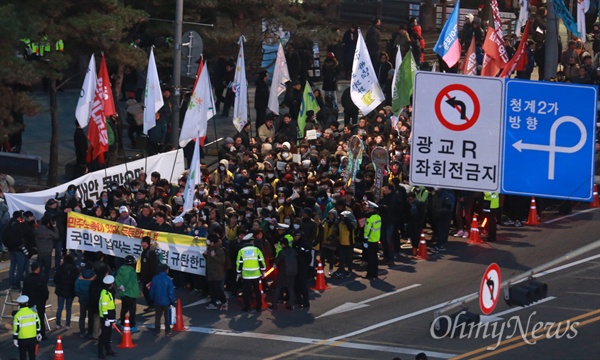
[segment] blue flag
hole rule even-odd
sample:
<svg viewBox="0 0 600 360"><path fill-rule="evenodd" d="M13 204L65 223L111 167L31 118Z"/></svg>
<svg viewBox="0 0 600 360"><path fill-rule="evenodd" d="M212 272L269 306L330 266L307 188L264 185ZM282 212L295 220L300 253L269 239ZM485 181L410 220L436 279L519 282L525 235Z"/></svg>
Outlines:
<svg viewBox="0 0 600 360"><path fill-rule="evenodd" d="M563 1L556 1L552 3L554 4L555 12L563 21L564 26L579 38L581 38L582 34L578 31L577 23L569 11L566 7ZM537 31L537 29L532 29L533 32Z"/></svg>
<svg viewBox="0 0 600 360"><path fill-rule="evenodd" d="M458 29L458 18L460 6L460 0L458 0L451 15L446 21L435 46L434 50L446 63L449 67L453 67L460 59L461 50L458 38L459 34Z"/></svg>

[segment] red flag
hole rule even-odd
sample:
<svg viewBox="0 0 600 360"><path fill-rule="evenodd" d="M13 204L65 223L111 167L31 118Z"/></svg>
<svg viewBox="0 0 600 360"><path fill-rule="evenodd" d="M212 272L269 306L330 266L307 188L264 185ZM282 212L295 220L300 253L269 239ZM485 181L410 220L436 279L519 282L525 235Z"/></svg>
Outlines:
<svg viewBox="0 0 600 360"><path fill-rule="evenodd" d="M104 164L104 154L108 149L108 136L106 126L106 107L109 111L113 111L111 115L115 114L114 102L112 100L112 93L104 56L103 55L97 79L95 92L90 119L88 133L88 138L90 141L90 147L88 148L87 161L90 162L97 158L100 164Z"/></svg>
<svg viewBox="0 0 600 360"><path fill-rule="evenodd" d="M481 75L488 76L496 76L501 69L504 68L509 60L505 47L502 27L497 0L492 0L491 3L493 19L494 19L494 28L488 30L488 32L482 48L485 53Z"/></svg>
<svg viewBox="0 0 600 360"><path fill-rule="evenodd" d="M512 72L516 70L520 71L525 70L528 61L527 56L527 42L530 25L530 21L528 19L526 26L522 35L521 41L517 50L515 54L507 64L502 72L498 77L509 77Z"/></svg>
<svg viewBox="0 0 600 360"><path fill-rule="evenodd" d="M462 70L463 74L468 75L477 75L477 65L476 52L475 37L473 36L472 40L464 58L462 66Z"/></svg>

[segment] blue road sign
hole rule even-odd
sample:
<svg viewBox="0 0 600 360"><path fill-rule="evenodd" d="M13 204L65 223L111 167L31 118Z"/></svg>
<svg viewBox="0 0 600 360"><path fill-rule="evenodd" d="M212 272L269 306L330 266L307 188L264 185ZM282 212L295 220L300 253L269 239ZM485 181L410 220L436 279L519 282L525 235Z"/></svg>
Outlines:
<svg viewBox="0 0 600 360"><path fill-rule="evenodd" d="M505 88L505 108L502 155L503 170L501 174L501 193L509 194L530 195L554 198L592 201L595 142L595 127L598 96L597 87L593 86L517 80L507 80Z"/></svg>

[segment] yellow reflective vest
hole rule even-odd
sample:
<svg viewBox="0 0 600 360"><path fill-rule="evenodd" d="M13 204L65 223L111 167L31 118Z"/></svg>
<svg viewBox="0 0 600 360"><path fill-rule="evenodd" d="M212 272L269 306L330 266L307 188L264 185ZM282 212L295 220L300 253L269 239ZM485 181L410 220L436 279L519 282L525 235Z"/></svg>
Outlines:
<svg viewBox="0 0 600 360"><path fill-rule="evenodd" d="M499 208L499 193L495 192L484 192L484 202L489 200L489 209L495 209Z"/></svg>
<svg viewBox="0 0 600 360"><path fill-rule="evenodd" d="M242 248L238 251L237 260L237 272L241 274L243 279L256 279L261 277L261 271L265 271L265 264L264 257L260 249L254 246L250 245Z"/></svg>
<svg viewBox="0 0 600 360"><path fill-rule="evenodd" d="M364 230L364 237L367 242L372 243L377 243L380 241L381 229L381 216L375 213L373 213L367 218Z"/></svg>
<svg viewBox="0 0 600 360"><path fill-rule="evenodd" d="M113 297L113 295L109 290L105 289L103 289L100 296L99 303L99 315L101 318L105 318L110 310L115 310L115 305Z"/></svg>
<svg viewBox="0 0 600 360"><path fill-rule="evenodd" d="M38 314L28 307L23 307L15 314L13 322L13 339L28 339L35 338L41 329L41 325L40 320Z"/></svg>

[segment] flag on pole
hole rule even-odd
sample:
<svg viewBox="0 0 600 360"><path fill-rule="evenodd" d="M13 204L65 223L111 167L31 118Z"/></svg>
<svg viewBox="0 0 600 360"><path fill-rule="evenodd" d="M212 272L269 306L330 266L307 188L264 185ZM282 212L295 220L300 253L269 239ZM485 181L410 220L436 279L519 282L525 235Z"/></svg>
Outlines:
<svg viewBox="0 0 600 360"><path fill-rule="evenodd" d="M357 45L352 66L351 85L351 99L365 116L372 111L386 99L379 85L370 56L360 29L357 29L358 34Z"/></svg>
<svg viewBox="0 0 600 360"><path fill-rule="evenodd" d="M188 106L181 129L179 140L180 147L183 147L191 140L197 137L200 139L200 146L205 141L207 130L207 121L215 115L215 109L214 100L207 65L202 59L199 69L199 76L194 87Z"/></svg>
<svg viewBox="0 0 600 360"><path fill-rule="evenodd" d="M478 64L477 63L476 54L475 37L473 36L472 40L463 60L462 73L466 75L477 75L477 68Z"/></svg>
<svg viewBox="0 0 600 360"><path fill-rule="evenodd" d="M563 21L563 25L570 31L578 37L585 36L585 31L582 35L579 31L577 23L570 12L566 7L564 1L553 1L554 8L555 12ZM534 31L538 31L537 27ZM540 28L539 31L543 31Z"/></svg>
<svg viewBox="0 0 600 360"><path fill-rule="evenodd" d="M246 76L243 42L247 40L245 38L242 34L239 39L240 48L237 60L237 64L234 79L233 91L235 95L233 118L233 124L239 133L248 121L248 86Z"/></svg>
<svg viewBox="0 0 600 360"><path fill-rule="evenodd" d="M147 75L144 98L144 110L143 129L143 133L147 135L150 129L156 126L156 114L164 104L155 59L152 47L150 52ZM165 121L170 121L170 118Z"/></svg>
<svg viewBox="0 0 600 360"><path fill-rule="evenodd" d="M397 119L403 107L398 108L394 106L395 102L393 101L398 98L398 93L400 86L400 71L402 60L401 47L398 45L397 50L395 68L394 75L392 81L392 92L391 90L392 98L392 116ZM394 128L394 124L392 124L392 129Z"/></svg>
<svg viewBox="0 0 600 360"><path fill-rule="evenodd" d="M500 70L504 68L509 59L505 48L503 31L499 11L497 0L492 0L491 3L492 13L494 21L494 29L489 29L482 48L485 53L482 68L481 75L486 76L496 76Z"/></svg>
<svg viewBox="0 0 600 360"><path fill-rule="evenodd" d="M97 82L95 56L92 54L87 70L76 108L75 115L79 125L83 128L88 125L91 114L94 97L95 96L96 82Z"/></svg>
<svg viewBox="0 0 600 360"><path fill-rule="evenodd" d="M195 186L202 182L202 178L200 166L200 140L198 136L196 138L194 150L192 159L189 168L189 174L186 183L183 195L184 201L183 209L182 213L184 214L193 208L193 202L194 198Z"/></svg>
<svg viewBox="0 0 600 360"><path fill-rule="evenodd" d="M459 34L458 29L458 18L460 10L460 0L458 0L450 17L446 22L435 45L434 50L446 63L450 69L460 60L461 51L458 39Z"/></svg>
<svg viewBox="0 0 600 360"><path fill-rule="evenodd" d="M304 137L304 130L306 125L307 117L307 112L311 110L316 114L320 108L315 98L310 84L307 81L304 88L302 100L298 116L298 122L299 137L300 139Z"/></svg>
<svg viewBox="0 0 600 360"><path fill-rule="evenodd" d="M279 114L279 102L278 98L286 89L286 84L290 79L289 73L282 44L280 42L275 62L273 75L269 98L268 103L268 107L274 114Z"/></svg>
<svg viewBox="0 0 600 360"><path fill-rule="evenodd" d="M519 4L520 8L519 15L515 29L515 33L518 37L522 37L521 29L524 25L525 26L529 18L529 12L530 0L519 0Z"/></svg>
<svg viewBox="0 0 600 360"><path fill-rule="evenodd" d="M520 71L524 70L527 64L527 41L529 33L530 26L530 22L527 21L523 34L521 41L515 53L511 59L498 77L502 78L509 77L514 70L518 70Z"/></svg>
<svg viewBox="0 0 600 360"><path fill-rule="evenodd" d="M97 158L100 164L104 164L104 153L108 151L108 135L106 125L106 116L114 115L114 101L112 104L112 114L107 112L111 110L112 92L104 55L103 54L98 75L96 81L96 85L93 103L91 113L91 122L89 123L88 136L90 143L87 155L87 161L90 162Z"/></svg>
<svg viewBox="0 0 600 360"><path fill-rule="evenodd" d="M409 51L402 61L400 69L400 77L398 95L397 99L393 99L392 106L394 108L399 108L401 109L411 103L411 97L413 92L414 82L414 75L417 69L417 67L411 51Z"/></svg>
<svg viewBox="0 0 600 360"><path fill-rule="evenodd" d="M577 0L577 29L580 34L580 38L585 44L586 38L586 24L585 13L589 10L590 4L590 0Z"/></svg>

